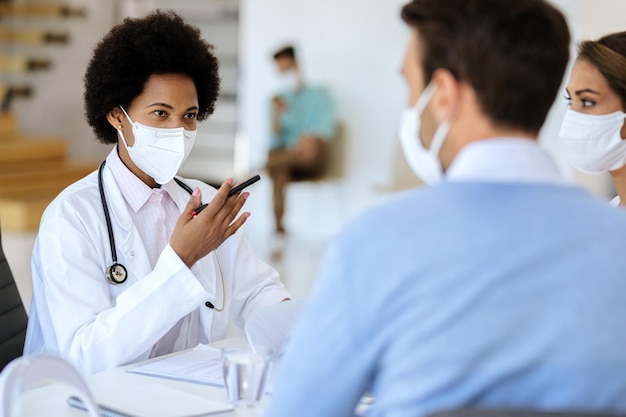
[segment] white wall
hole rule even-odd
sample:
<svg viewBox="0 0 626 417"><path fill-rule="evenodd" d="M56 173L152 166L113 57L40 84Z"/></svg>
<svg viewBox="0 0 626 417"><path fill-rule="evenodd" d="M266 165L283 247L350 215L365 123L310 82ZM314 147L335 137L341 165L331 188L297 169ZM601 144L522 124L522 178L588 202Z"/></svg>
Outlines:
<svg viewBox="0 0 626 417"><path fill-rule="evenodd" d="M622 31L626 31L626 1L622 0L580 0L581 4L581 16L585 17L581 20L580 35L581 39L596 39L608 33Z"/></svg>
<svg viewBox="0 0 626 417"><path fill-rule="evenodd" d="M365 194L377 185L390 183L397 143L395 136L400 113L405 99L405 87L399 74L399 70L408 32L398 15L404 0L335 1L331 0L303 0L296 2L281 0L245 0L242 5L243 9L242 59L240 124L243 136L251 140L250 160L253 167L261 167L267 151L268 113L267 102L276 85L276 76L270 54L279 46L291 41L298 47L305 74L310 81L322 83L330 87L334 93L340 118L347 127L349 146L347 179L353 193L359 190ZM562 10L568 19L575 43L591 33L601 33L619 28L626 29L620 18L626 5L623 0L552 0L554 4ZM609 197L612 191L608 176L587 176L576 172L563 157L558 141L558 130L567 105L559 93L540 137L540 142L554 156L565 175L573 181L577 181L597 194ZM572 44L572 56L576 52Z"/></svg>
<svg viewBox="0 0 626 417"><path fill-rule="evenodd" d="M386 184L391 176L396 141L395 137L398 120L406 98L405 87L398 72L408 33L398 14L404 0L242 0L242 12L241 125L242 131L251 141L251 162L258 167L265 159L267 142L267 101L275 85L276 80L270 55L274 48L286 41L294 41L299 46L303 65L310 80L327 84L333 89L341 119L347 125L349 137L348 197L368 197L376 184ZM64 136L71 140L72 157L86 159L100 159L108 149L94 140L90 129L84 120L82 98L82 78L93 46L115 21L115 0L71 0L76 4L86 6L89 12L88 18L45 23L69 29L73 37L69 45L41 51L52 56L54 66L51 71L30 77L35 87L35 96L30 100L15 102L24 132ZM574 40L597 37L608 32L626 29L626 0L553 0L568 16ZM35 235L3 234L4 247L11 266L28 289L30 284L30 250ZM565 105L559 96L542 133L542 143L558 157L559 153L556 137ZM599 194L606 193L608 181L606 177L585 178L577 174L559 157L563 170ZM368 198L361 198L359 205L364 204ZM27 301L31 292L25 289Z"/></svg>
<svg viewBox="0 0 626 417"><path fill-rule="evenodd" d="M557 95L555 101L541 132L539 140L541 145L550 152L561 170L567 178L572 181L576 181L576 173L573 167L564 159L563 154L558 138L561 122L567 108L564 91L567 83L567 75L563 81L562 86ZM569 72L575 56L575 47L574 43L579 36L581 13L580 4L581 0L551 0L551 2L563 12L569 24L572 40L573 40L570 51L571 56L568 71Z"/></svg>
<svg viewBox="0 0 626 417"><path fill-rule="evenodd" d="M266 158L268 139L268 101L276 86L276 76L271 55L276 48L291 41L298 47L301 66L309 82L323 84L330 88L333 94L341 123L345 126L349 156L347 171L347 179L353 193L360 190L366 193L372 190L374 185L388 182L391 172L392 154L399 117L405 101L405 88L399 71L408 31L398 15L404 0L305 0L297 1L275 0L245 0L242 4L242 33L241 106L241 133L251 141L250 158L253 167L261 166Z"/></svg>
<svg viewBox="0 0 626 417"><path fill-rule="evenodd" d="M395 137L400 113L406 97L405 88L399 70L408 32L398 13L405 0L299 0L241 0L242 14L240 89L240 125L242 136L250 141L249 162L253 168L261 167L266 157L268 136L267 103L277 80L270 54L275 48L287 42L293 42L298 46L305 75L312 82L325 84L333 91L340 119L346 127L349 155L346 179L354 192L369 193L375 186L390 183L397 144ZM70 140L72 157L79 159L101 159L110 148L95 141L83 114L82 79L93 46L116 21L116 0L74 0L75 4L84 5L89 11L87 18L39 22L44 25L69 31L71 35L70 45L42 48L39 52L52 58L53 66L51 71L29 76L27 80L35 86L35 98L15 101L22 132L66 137ZM575 41L626 28L622 18L626 13L626 2L622 0L552 0L567 14ZM556 137L565 106L560 95L541 135L542 142L555 156L566 175L602 195L611 193L608 176L586 176L576 172L562 158Z"/></svg>

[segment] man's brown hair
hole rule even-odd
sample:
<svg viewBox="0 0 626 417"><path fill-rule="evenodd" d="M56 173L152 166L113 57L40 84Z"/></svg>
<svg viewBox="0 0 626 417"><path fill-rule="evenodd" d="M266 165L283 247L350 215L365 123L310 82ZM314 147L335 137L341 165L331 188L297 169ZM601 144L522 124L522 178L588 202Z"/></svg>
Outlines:
<svg viewBox="0 0 626 417"><path fill-rule="evenodd" d="M414 0L404 6L401 14L404 21L418 31L422 50L422 65L425 83L429 83L435 70L445 69L451 72L457 79L470 85L476 93L479 104L482 110L496 126L536 133L540 130L559 89L569 58L570 35L564 15L545 0Z"/></svg>
<svg viewBox="0 0 626 417"><path fill-rule="evenodd" d="M276 60L283 58L290 58L295 61L296 59L296 55L295 48L290 45L282 47L273 54L273 59Z"/></svg>

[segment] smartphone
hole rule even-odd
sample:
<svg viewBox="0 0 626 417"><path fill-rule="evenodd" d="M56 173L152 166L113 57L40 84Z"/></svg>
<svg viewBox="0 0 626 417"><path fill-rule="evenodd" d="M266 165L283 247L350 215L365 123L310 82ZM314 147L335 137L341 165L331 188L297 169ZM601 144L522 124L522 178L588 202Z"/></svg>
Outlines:
<svg viewBox="0 0 626 417"><path fill-rule="evenodd" d="M236 186L231 189L226 197L230 197L238 193L247 187L251 185L260 180L260 175L257 174L251 178ZM204 203L191 212L192 216L197 215L208 206L208 203Z"/></svg>
<svg viewBox="0 0 626 417"><path fill-rule="evenodd" d="M247 187L251 185L260 180L260 175L257 174L251 178L236 186L231 189L228 194L228 198L235 194L241 191Z"/></svg>

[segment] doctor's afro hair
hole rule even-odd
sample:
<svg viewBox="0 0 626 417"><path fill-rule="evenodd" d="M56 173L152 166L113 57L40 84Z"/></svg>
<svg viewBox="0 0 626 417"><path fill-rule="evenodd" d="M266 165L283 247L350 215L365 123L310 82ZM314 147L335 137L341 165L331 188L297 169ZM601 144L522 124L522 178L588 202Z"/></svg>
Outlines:
<svg viewBox="0 0 626 417"><path fill-rule="evenodd" d="M198 97L199 108L197 119L202 121L212 114L219 91L218 61L213 52L213 46L202 39L198 28L184 22L182 18L172 11L157 10L142 18L127 18L108 32L95 48L84 77L84 87L85 113L89 124L93 129L96 136L102 143L110 144L117 143L117 134L107 120L107 114L119 105L127 108L134 99L141 94L149 77L154 74L185 74L193 79Z"/></svg>

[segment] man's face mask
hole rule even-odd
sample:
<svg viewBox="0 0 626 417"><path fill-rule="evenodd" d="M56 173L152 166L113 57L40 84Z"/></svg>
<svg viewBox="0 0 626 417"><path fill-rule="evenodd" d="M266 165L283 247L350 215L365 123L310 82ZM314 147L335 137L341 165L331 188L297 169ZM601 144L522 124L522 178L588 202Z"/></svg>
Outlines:
<svg viewBox="0 0 626 417"><path fill-rule="evenodd" d="M282 72L280 75L282 87L287 90L294 91L298 90L301 84L300 79L300 75L294 68L285 72Z"/></svg>
<svg viewBox="0 0 626 417"><path fill-rule="evenodd" d="M416 175L429 185L433 185L441 181L443 177L443 168L439 156L442 146L450 128L449 122L445 121L440 124L435 132L429 149L425 149L420 133L421 117L423 112L435 93L436 87L432 82L424 89L415 106L405 110L402 117L399 132L399 136L405 158Z"/></svg>

